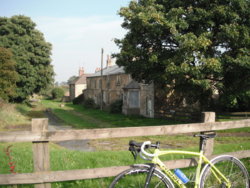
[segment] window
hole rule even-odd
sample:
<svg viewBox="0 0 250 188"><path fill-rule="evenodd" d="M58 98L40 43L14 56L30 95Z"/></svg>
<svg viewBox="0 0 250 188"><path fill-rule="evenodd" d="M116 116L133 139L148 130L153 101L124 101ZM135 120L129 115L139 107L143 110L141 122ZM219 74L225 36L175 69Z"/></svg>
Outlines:
<svg viewBox="0 0 250 188"><path fill-rule="evenodd" d="M99 89L102 89L102 79L100 79L99 82Z"/></svg>
<svg viewBox="0 0 250 188"><path fill-rule="evenodd" d="M121 85L121 80L120 75L117 75L116 81L116 85L119 86Z"/></svg>
<svg viewBox="0 0 250 188"><path fill-rule="evenodd" d="M129 104L129 107L132 108L139 108L139 91L129 91L129 102L128 100Z"/></svg>
<svg viewBox="0 0 250 188"><path fill-rule="evenodd" d="M106 88L109 89L110 87L110 79L108 75L106 83Z"/></svg>

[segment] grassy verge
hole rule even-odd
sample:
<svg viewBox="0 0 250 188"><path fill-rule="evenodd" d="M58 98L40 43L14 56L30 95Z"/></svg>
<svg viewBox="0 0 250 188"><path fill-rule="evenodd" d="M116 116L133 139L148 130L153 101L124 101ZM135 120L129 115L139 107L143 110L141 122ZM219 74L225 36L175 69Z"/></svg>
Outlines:
<svg viewBox="0 0 250 188"><path fill-rule="evenodd" d="M28 127L30 122L30 120L28 116L27 115L31 108L25 104L15 104L1 103L0 106L0 131L12 130L15 129L15 130L24 129Z"/></svg>
<svg viewBox="0 0 250 188"><path fill-rule="evenodd" d="M96 148L97 152L90 152L70 151L60 147L52 143L50 145L50 150L51 170L65 170L76 169L93 168L113 166L128 165L133 164L134 161L131 155L127 150L127 146L128 140L133 139L140 141L151 140L152 142L159 141L162 143L162 148L169 148L186 149L192 151L198 151L198 139L190 136L182 135L176 136L150 136L130 138L94 140L89 143ZM158 119L153 119L131 116L130 117L118 114L112 114L98 110L87 109L79 105L66 104L62 107L59 102L44 100L42 102L43 108L39 105L35 107L36 110L30 111L29 107L21 106L19 107L18 112L26 115L28 119L32 117L43 116L43 112L44 108L51 108L52 112L66 123L78 128L91 128L114 127L141 126L148 126L174 124L180 123L181 122ZM11 154L15 162L16 168L15 170L19 173L27 173L33 171L32 150L31 143L0 143L0 174L5 173L9 173L8 159L3 149L13 144ZM215 148L214 153L217 154L234 151L250 149L250 137L235 137L231 135L228 137L217 137L215 140ZM52 183L52 187L60 188L91 187L107 187L113 178L103 178L99 179L56 183ZM164 160L177 159L187 157L185 156L175 156L171 155L162 159ZM250 128L245 128L241 129L237 129L237 132L244 133L249 132ZM244 159L243 161L250 171L250 163L249 159ZM235 131L224 131L220 134L229 133L235 133ZM20 187L33 187L30 185L23 185ZM135 163L141 163L146 161L139 160Z"/></svg>
<svg viewBox="0 0 250 188"><path fill-rule="evenodd" d="M104 151L90 152L70 151L51 143L50 146L50 150L51 170L63 170L78 169L95 168L112 166L129 165L135 163L130 152L126 151ZM32 148L31 143L0 143L0 151L4 151L4 148L11 144L11 155L16 166L15 170L19 173L24 173L33 172L32 168L33 164L32 159ZM220 139L216 138L215 150L214 153L217 154L228 152L236 151L240 149L250 149L250 145L249 138L235 138L233 137L229 138L225 137ZM51 187L67 187L71 188L80 187L108 187L108 185L113 178L101 178L101 179L78 181L74 181L57 183L53 183ZM5 173L9 173L8 159L4 152L0 152L0 162L1 166L0 171L1 174ZM180 149L186 149L192 151L199 151L197 146L198 142L197 139L192 138L192 141L187 144L183 143L183 145ZM177 142L182 142L189 137L177 136L173 136L168 138L168 140L174 140ZM167 160L184 158L187 156L177 156L172 155L161 158L164 160ZM249 159L244 159L243 161L246 166L250 171L250 164ZM140 163L146 162L140 159L135 162ZM21 187L33 187L30 185L24 185Z"/></svg>
<svg viewBox="0 0 250 188"><path fill-rule="evenodd" d="M54 114L68 124L74 127L79 128L100 128L123 127L127 127L144 126L165 125L176 124L181 122L171 120L155 119L146 118L138 116L127 116L120 114L113 114L103 111L95 109L90 109L86 108L81 105L74 105L70 103L66 103L63 107L60 107L61 102L57 102L48 100L43 100L42 103L46 108L50 108Z"/></svg>

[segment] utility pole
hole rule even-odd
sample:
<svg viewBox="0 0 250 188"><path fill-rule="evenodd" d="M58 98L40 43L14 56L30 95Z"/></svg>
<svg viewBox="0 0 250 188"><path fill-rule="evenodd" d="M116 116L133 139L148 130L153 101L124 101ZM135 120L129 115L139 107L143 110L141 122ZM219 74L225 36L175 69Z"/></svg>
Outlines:
<svg viewBox="0 0 250 188"><path fill-rule="evenodd" d="M100 109L103 110L103 58L104 50L102 47L101 52L101 83L100 81L101 87L101 98Z"/></svg>

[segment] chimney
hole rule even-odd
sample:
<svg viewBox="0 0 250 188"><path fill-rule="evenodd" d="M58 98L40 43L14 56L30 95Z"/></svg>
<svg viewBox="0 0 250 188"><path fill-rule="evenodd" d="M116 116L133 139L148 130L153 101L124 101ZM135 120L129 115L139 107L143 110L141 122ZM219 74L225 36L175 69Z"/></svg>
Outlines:
<svg viewBox="0 0 250 188"><path fill-rule="evenodd" d="M110 55L107 55L107 67L112 66L112 61Z"/></svg>
<svg viewBox="0 0 250 188"><path fill-rule="evenodd" d="M79 76L85 75L84 74L84 69L85 68L81 67L79 69Z"/></svg>
<svg viewBox="0 0 250 188"><path fill-rule="evenodd" d="M95 69L95 72L98 72L102 69L98 67L98 68Z"/></svg>

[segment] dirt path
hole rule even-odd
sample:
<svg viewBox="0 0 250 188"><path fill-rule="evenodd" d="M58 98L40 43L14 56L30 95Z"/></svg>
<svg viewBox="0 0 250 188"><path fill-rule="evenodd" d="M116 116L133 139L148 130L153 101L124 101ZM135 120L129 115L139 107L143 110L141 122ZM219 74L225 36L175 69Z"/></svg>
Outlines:
<svg viewBox="0 0 250 188"><path fill-rule="evenodd" d="M74 115L79 117L83 119L88 122L95 124L100 128L113 127L115 126L111 124L97 119L84 114L79 112L73 111L70 113L74 114Z"/></svg>
<svg viewBox="0 0 250 188"><path fill-rule="evenodd" d="M94 151L94 147L93 149L89 144L89 140L68 140L70 141L66 141L56 142L54 143L60 146L61 146L70 150L85 151ZM48 110L45 111L45 116L48 118L49 122L49 131L64 130L69 130L73 129L73 127L68 125L65 125L63 121L60 120L60 119L53 115L53 113Z"/></svg>
<svg viewBox="0 0 250 188"><path fill-rule="evenodd" d="M67 125L66 126L64 122L55 116L48 110L47 109L44 113L45 115L48 119L49 127L48 126L49 131L64 130L74 129L72 127L72 126Z"/></svg>

